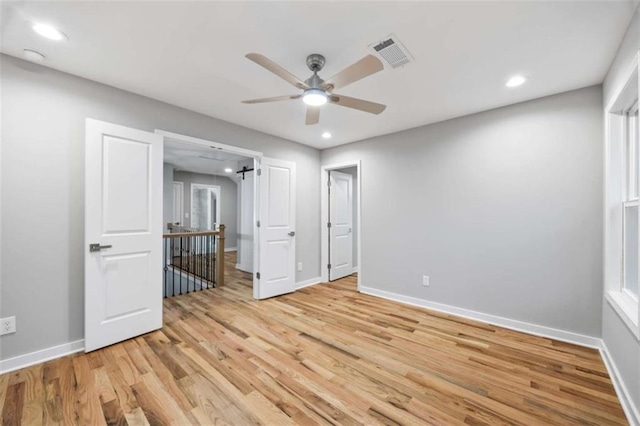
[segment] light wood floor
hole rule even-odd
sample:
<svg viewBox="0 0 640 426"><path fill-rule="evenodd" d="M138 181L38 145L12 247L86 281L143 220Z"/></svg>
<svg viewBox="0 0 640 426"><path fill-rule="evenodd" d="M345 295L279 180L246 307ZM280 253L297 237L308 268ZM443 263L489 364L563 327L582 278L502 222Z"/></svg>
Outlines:
<svg viewBox="0 0 640 426"><path fill-rule="evenodd" d="M250 277L234 270L235 257L229 256L228 271L232 271L226 286L165 300L165 325L162 330L88 354L78 354L0 376L0 407L3 425L74 424L149 424L153 425L226 424L242 425L335 424L511 424L532 425L555 424L627 424L604 365L597 351L406 306L356 293L353 276L331 284L309 287L293 294L260 302L252 300Z"/></svg>

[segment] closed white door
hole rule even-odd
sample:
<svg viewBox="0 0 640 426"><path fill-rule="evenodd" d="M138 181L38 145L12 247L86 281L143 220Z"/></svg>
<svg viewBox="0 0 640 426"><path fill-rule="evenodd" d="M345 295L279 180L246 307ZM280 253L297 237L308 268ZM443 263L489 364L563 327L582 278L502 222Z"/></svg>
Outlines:
<svg viewBox="0 0 640 426"><path fill-rule="evenodd" d="M138 130L94 120L86 119L85 192L85 350L90 351L158 329L162 327L162 246L163 142L161 136Z"/></svg>
<svg viewBox="0 0 640 426"><path fill-rule="evenodd" d="M259 206L260 216L259 239L260 243L259 252L259 267L257 271L260 275L254 286L254 298L262 299L293 292L295 288L295 253L296 249L295 238L295 207L296 203L295 190L295 163L287 161L267 158L263 158L261 162L261 173L259 179Z"/></svg>
<svg viewBox="0 0 640 426"><path fill-rule="evenodd" d="M353 178L351 175L335 171L330 171L329 174L331 183L329 188L330 232L329 254L330 262L329 277L330 281L342 278L353 273L353 235L352 231L353 223Z"/></svg>

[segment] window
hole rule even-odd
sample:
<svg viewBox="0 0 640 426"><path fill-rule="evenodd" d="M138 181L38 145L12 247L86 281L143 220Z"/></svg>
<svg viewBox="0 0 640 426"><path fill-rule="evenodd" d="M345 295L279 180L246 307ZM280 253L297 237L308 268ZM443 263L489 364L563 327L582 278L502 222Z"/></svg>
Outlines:
<svg viewBox="0 0 640 426"><path fill-rule="evenodd" d="M636 337L640 341L639 313L640 251L640 122L638 115L639 83L638 74L638 66L640 55L637 55L623 78L622 83L608 104L605 110L606 135L605 140L605 271L605 292L606 300Z"/></svg>
<svg viewBox="0 0 640 426"><path fill-rule="evenodd" d="M639 204L638 195L640 156L639 146L638 109L637 99L634 104L622 114L622 118L624 145L625 183L623 202L623 258L622 291L637 302L638 298L638 286L639 240L640 236L639 221Z"/></svg>

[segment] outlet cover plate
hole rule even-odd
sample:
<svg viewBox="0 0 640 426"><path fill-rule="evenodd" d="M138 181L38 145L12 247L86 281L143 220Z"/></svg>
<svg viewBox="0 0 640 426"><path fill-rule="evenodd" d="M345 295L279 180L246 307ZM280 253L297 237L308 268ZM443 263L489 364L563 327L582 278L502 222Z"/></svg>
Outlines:
<svg viewBox="0 0 640 426"><path fill-rule="evenodd" d="M0 335L10 334L16 332L16 320L14 315L13 317L9 317L0 319Z"/></svg>

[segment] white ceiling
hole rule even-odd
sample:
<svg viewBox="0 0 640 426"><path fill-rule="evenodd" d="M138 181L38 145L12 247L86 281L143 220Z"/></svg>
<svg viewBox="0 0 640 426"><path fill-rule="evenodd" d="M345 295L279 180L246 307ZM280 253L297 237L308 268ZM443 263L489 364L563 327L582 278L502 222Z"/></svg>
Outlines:
<svg viewBox="0 0 640 426"><path fill-rule="evenodd" d="M238 162L249 158L216 150L197 146L174 141L165 137L164 150L164 162L174 165L176 171L186 171L191 172L225 176L235 180L237 176ZM230 168L234 171L230 173L225 172L225 168Z"/></svg>
<svg viewBox="0 0 640 426"><path fill-rule="evenodd" d="M77 2L2 2L2 52L21 58L23 48L36 49L47 56L44 65L318 148L329 147L586 86L601 83L633 14L635 1L624 1L382 2ZM322 53L328 60L322 75L325 79L369 53L367 46L394 32L415 58L415 62L396 70L389 68L338 92L389 105L386 111L378 116L325 104L318 126L305 126L302 100L254 105L241 104L244 99L299 93L297 89L243 57L249 51L264 54L304 80L310 75L304 60L309 53ZM51 22L69 36L68 42L46 41L31 31L29 21ZM518 89L507 89L503 83L514 73L527 74L529 82ZM320 138L325 130L335 135L330 141Z"/></svg>

